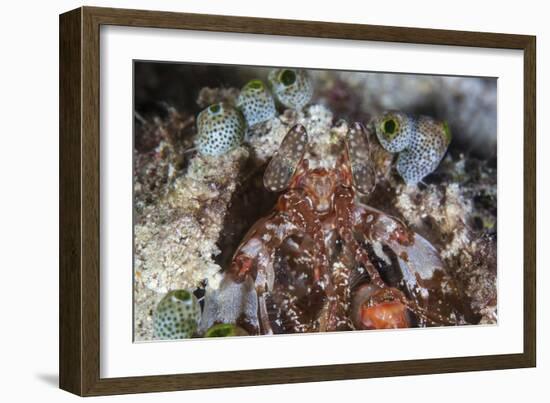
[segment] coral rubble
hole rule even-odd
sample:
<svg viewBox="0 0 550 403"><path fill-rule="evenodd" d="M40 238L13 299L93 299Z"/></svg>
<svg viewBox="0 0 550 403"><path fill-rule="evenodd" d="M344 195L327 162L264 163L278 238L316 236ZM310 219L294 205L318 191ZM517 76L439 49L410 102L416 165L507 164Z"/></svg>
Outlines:
<svg viewBox="0 0 550 403"><path fill-rule="evenodd" d="M197 154L192 157L185 168L167 162L173 158L171 152L161 154L157 163L168 168L155 172L155 187L154 199L147 203L143 201L136 207L135 234L134 244L135 248L134 267L136 312L138 317L137 339L147 339L151 334L151 300L158 301L162 294L175 289L194 289L206 283L213 288L217 286L217 273L221 270L213 258L221 252L216 244L231 197L238 183L238 176L248 156L247 148L237 147L225 155L214 157ZM141 193L148 182L141 182L141 177L150 180L151 175L136 175L136 188L140 189L137 193ZM136 170L151 171L149 162L140 165L137 160ZM141 293L149 294L149 298L141 298ZM169 149L174 146L161 145Z"/></svg>

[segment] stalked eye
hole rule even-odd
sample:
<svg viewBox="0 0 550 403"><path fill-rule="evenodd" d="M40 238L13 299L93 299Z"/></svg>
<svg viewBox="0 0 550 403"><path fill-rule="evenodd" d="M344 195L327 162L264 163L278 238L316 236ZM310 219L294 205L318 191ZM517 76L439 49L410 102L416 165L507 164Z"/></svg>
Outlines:
<svg viewBox="0 0 550 403"><path fill-rule="evenodd" d="M285 86L289 86L295 83L296 81L296 73L292 70L291 70L286 69L281 72L280 76L280 80Z"/></svg>
<svg viewBox="0 0 550 403"><path fill-rule="evenodd" d="M355 122L348 130L346 141L346 148L352 172L352 176L355 187L360 193L367 194L373 190L376 184L376 172L375 174L373 163L370 159L370 147L368 139L368 134L366 129L361 123Z"/></svg>
<svg viewBox="0 0 550 403"><path fill-rule="evenodd" d="M307 134L305 128L298 124L291 128L283 140L278 150L274 155L268 165L264 173L264 185L269 191L278 192L284 190L290 183L298 166L302 160L305 153L308 140Z"/></svg>

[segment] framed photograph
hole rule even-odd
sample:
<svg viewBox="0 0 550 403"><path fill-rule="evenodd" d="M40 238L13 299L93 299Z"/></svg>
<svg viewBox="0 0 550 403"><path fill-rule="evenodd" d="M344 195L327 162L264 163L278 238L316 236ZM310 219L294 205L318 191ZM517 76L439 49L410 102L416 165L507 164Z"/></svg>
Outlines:
<svg viewBox="0 0 550 403"><path fill-rule="evenodd" d="M530 367L536 364L535 281L536 194L535 115L535 36L83 7L60 15L60 388L84 396Z"/></svg>

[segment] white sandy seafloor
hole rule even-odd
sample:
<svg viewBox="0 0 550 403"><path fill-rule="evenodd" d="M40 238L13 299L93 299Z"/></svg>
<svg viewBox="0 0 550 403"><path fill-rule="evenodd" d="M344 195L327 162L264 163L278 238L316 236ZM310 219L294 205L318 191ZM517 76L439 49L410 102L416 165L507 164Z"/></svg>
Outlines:
<svg viewBox="0 0 550 403"><path fill-rule="evenodd" d="M152 317L154 308L167 291L180 288L193 289L202 285L215 288L219 282L221 267L214 261L220 250L217 243L234 193L246 174L245 167L259 167L269 159L290 127L296 123L304 124L311 140L328 149L337 128L332 128L339 117L325 105L331 104L331 87L340 86L353 94L351 101L344 96L337 110L348 102L373 114L385 109L420 110L435 103L438 115L449 118L455 136L477 148L481 141L485 150L496 149L496 87L484 80L422 76L414 80L405 75L331 73L315 72L313 77L317 90L313 104L300 113L287 110L277 117L249 131L246 143L221 157L207 157L192 152L186 166L181 164L181 155L190 144L191 138L186 139L183 145L174 140L183 133L193 133L193 127L184 119L185 112L173 107L167 119L147 122L147 130L159 139L156 148L146 154L136 153L135 176L136 213L134 275L135 341L153 340ZM496 211L477 206L472 200L480 194L496 206L496 171L477 159L473 165L465 155L457 157L447 156L440 168L445 174L439 182L420 187L406 186L391 169L391 156L378 146L374 153L380 185L368 203L400 218L418 232L424 235L440 249L442 257L471 299L473 309L482 316L482 323L496 323L496 240L487 235L496 231ZM226 88L222 91L206 90L200 94L198 103L235 97L238 90ZM473 231L469 223L474 218L481 221L482 231Z"/></svg>

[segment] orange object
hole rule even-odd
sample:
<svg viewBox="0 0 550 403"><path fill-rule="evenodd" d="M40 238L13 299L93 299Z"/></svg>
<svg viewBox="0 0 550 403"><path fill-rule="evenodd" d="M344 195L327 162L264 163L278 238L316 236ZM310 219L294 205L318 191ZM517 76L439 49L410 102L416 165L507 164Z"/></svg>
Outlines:
<svg viewBox="0 0 550 403"><path fill-rule="evenodd" d="M385 302L370 306L362 305L360 314L361 322L364 329L372 330L373 329L385 329L406 328L410 326L407 316L407 307L400 302L393 301L395 302Z"/></svg>

